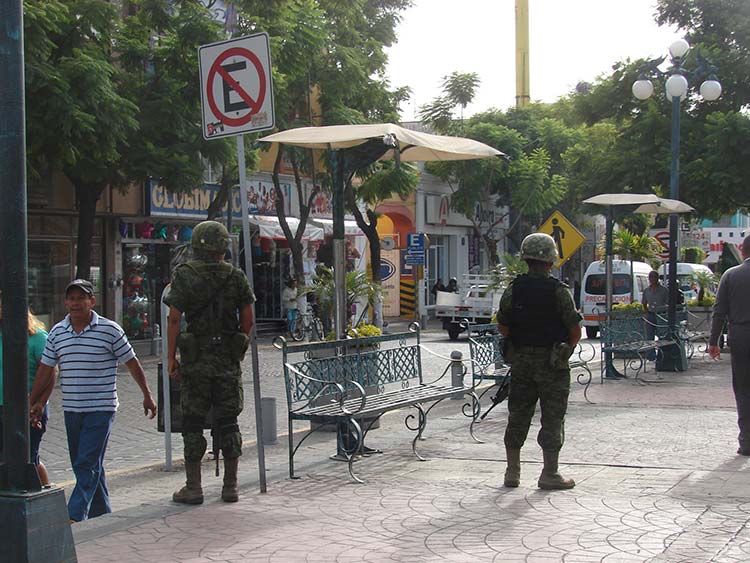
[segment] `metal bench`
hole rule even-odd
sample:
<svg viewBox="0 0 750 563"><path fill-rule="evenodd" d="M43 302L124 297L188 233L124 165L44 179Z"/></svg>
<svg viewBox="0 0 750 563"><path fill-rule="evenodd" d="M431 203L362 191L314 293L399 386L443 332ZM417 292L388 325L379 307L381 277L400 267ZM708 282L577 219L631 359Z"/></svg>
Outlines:
<svg viewBox="0 0 750 563"><path fill-rule="evenodd" d="M678 313L678 319L680 323L679 337L686 342L686 353L688 358L692 359L696 351L701 354L702 359L706 359L711 326L711 310L707 308L698 314L686 308Z"/></svg>
<svg viewBox="0 0 750 563"><path fill-rule="evenodd" d="M669 327L664 318L657 315L657 323L652 323L645 319L641 311L614 311L604 316L604 320L600 321L601 333L601 354L612 353L614 358L623 359L623 377L627 377L628 366L635 372L636 382L640 372L646 370L647 356L651 355L658 356L664 348L676 344L675 340L669 338ZM601 363L601 382L605 379L607 369L606 362ZM655 334L656 340L646 338L649 327Z"/></svg>
<svg viewBox="0 0 750 563"><path fill-rule="evenodd" d="M379 418L387 412L407 407L416 408L416 414L409 413L405 420L406 427L416 433L412 443L412 452L421 461L426 461L417 450L417 443L422 438L430 410L445 399L455 395L472 394L474 389L450 385L451 363L434 381L427 381L423 378L419 324L413 322L409 332L381 336L301 344L290 344L281 336L273 342L282 352L288 411L289 471L290 478L294 478L294 456L303 442L323 424L336 424L345 431L338 432L338 447L348 463L349 474L355 482L363 482L354 472L353 463L363 449L364 438ZM295 444L293 421L310 421L312 428Z"/></svg>

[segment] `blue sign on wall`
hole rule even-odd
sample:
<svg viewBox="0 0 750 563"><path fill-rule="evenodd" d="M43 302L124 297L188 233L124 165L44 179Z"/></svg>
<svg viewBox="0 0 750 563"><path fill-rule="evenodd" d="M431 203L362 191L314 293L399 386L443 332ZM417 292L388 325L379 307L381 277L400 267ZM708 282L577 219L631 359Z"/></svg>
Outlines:
<svg viewBox="0 0 750 563"><path fill-rule="evenodd" d="M424 239L424 233L407 233L407 250L409 254L415 254L424 253L425 248Z"/></svg>

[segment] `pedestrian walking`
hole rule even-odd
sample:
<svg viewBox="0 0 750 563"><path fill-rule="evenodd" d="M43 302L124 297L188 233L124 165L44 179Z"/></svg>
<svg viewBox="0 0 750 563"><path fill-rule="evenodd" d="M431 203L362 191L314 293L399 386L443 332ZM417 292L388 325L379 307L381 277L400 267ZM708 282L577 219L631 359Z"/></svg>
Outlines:
<svg viewBox="0 0 750 563"><path fill-rule="evenodd" d="M31 391L38 366L48 335L43 323L28 310L28 371L29 391ZM50 482L46 468L40 460L39 451L41 440L46 431L48 419L48 410L46 405L38 422L30 426L29 440L30 450L30 461L36 466L41 485L48 486ZM2 332L0 329L0 451L3 451L3 364L2 360L3 348ZM2 325L2 296L0 292L0 328ZM13 452L5 452L6 458L11 456Z"/></svg>
<svg viewBox="0 0 750 563"><path fill-rule="evenodd" d="M186 485L173 494L173 502L188 504L202 504L201 463L208 444L202 432L209 409L213 409L215 437L224 456L224 476L221 497L224 502L236 502L238 498L237 482L238 460L242 452L242 440L237 418L243 409L243 396L241 363L248 345L253 319L252 304L255 298L244 273L223 260L229 246L229 234L223 224L213 221L204 221L195 227L192 237L192 246L195 258L177 267L173 274L170 290L163 300L169 306L168 327L168 356L170 377L181 382L182 433L184 444ZM181 319L184 312L187 324L185 332L181 332Z"/></svg>
<svg viewBox="0 0 750 563"><path fill-rule="evenodd" d="M741 248L743 263L726 270L722 276L719 285L713 310L708 350L709 356L714 359L720 358L720 350L718 344L724 325L728 322L728 343L731 355L732 383L737 408L739 432L739 446L737 453L744 456L750 456L750 299L748 299L748 289L750 285L750 235L743 240Z"/></svg>
<svg viewBox="0 0 750 563"><path fill-rule="evenodd" d="M59 366L64 416L69 452L76 482L68 501L69 518L73 521L81 521L111 512L104 463L104 458L118 403L116 388L118 362L124 364L142 391L144 414L152 418L156 415L156 407L143 370L123 330L117 323L99 315L93 309L96 301L93 284L86 279L74 279L66 288L65 295L66 317L51 329L39 365L30 397L32 422L40 421L55 382L55 366Z"/></svg>
<svg viewBox="0 0 750 563"><path fill-rule="evenodd" d="M534 233L524 239L521 246L521 255L529 267L529 272L516 278L503 293L497 315L499 330L508 343L507 357L511 364L511 378L508 402L509 416L504 438L507 460L504 482L505 487L518 487L520 483L520 452L526 438L538 401L541 409L541 427L537 440L543 451L544 466L538 481L539 489L568 489L574 487L574 480L563 478L558 471L558 457L564 441L564 422L570 388L570 374L568 359L581 337L580 316L576 309L570 292L565 284L550 276L552 265L558 259L556 242L548 234Z"/></svg>

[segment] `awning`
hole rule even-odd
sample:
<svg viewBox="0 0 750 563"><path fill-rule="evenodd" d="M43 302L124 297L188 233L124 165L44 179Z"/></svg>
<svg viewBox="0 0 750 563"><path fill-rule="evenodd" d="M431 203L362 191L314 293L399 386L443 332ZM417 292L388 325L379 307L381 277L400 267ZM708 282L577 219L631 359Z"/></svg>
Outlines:
<svg viewBox="0 0 750 563"><path fill-rule="evenodd" d="M311 223L322 228L323 228L325 235L329 235L333 233L333 219L317 218L312 218L308 220L308 225ZM344 220L344 232L346 236L364 236L364 234L354 220Z"/></svg>
<svg viewBox="0 0 750 563"><path fill-rule="evenodd" d="M260 236L262 237L280 240L287 240L277 217L271 216L249 215L249 224L258 226L260 232ZM324 240L324 228L313 224L308 220L302 239L305 240ZM285 218L294 236L299 225L299 219L292 217Z"/></svg>

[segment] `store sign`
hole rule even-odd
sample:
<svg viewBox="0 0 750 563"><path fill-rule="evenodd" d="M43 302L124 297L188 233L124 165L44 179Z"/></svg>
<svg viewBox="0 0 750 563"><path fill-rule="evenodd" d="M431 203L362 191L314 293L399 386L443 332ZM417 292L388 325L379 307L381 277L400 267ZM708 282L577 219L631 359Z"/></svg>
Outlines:
<svg viewBox="0 0 750 563"><path fill-rule="evenodd" d="M450 196L446 194L426 194L426 222L430 224L450 226L472 226L476 223L481 229L486 230L492 228L492 232L509 229L509 209L505 206L492 206L485 202L475 202L469 217L463 213L453 210L450 206Z"/></svg>
<svg viewBox="0 0 750 563"><path fill-rule="evenodd" d="M147 187L148 205L147 215L161 217L205 219L210 205L219 191L220 186L213 184L205 184L199 188L195 188L187 192L173 193L161 185L148 183ZM250 179L248 189L249 211L251 215L276 215L275 202L275 191L272 183ZM231 193L232 214L233 218L241 219L241 200L239 190L235 189ZM281 184L281 188L284 195L285 215L290 216L292 188L290 184Z"/></svg>
<svg viewBox="0 0 750 563"><path fill-rule="evenodd" d="M175 193L169 192L165 187L158 184L147 183L147 189L148 215L155 216L205 219L208 208L220 189L219 185L205 184L187 192ZM231 198L232 208L232 215L235 219L241 217L240 195L238 190L234 190Z"/></svg>

